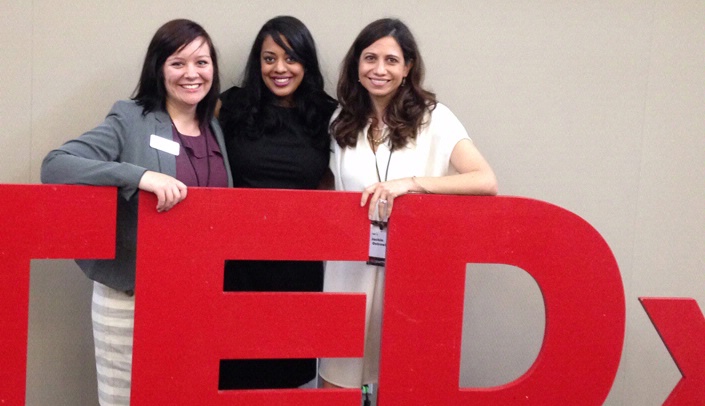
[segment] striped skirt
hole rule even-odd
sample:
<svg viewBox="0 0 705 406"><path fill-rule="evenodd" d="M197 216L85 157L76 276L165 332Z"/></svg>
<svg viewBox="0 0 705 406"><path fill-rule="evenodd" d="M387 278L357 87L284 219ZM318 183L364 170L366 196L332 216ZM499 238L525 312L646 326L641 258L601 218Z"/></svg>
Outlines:
<svg viewBox="0 0 705 406"><path fill-rule="evenodd" d="M134 297L94 281L92 301L92 315L99 402L101 406L130 405L130 392L133 338L134 315Z"/></svg>

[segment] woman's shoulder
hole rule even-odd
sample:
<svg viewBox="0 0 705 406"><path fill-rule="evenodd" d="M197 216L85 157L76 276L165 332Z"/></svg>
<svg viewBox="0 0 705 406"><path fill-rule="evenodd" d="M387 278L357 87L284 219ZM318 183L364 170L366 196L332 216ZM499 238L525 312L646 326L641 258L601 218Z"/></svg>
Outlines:
<svg viewBox="0 0 705 406"><path fill-rule="evenodd" d="M314 110L317 114L317 116L321 117L327 121L331 116L338 106L337 101L323 90L314 90L316 91L305 92L301 95L298 96L296 104L300 106L303 110Z"/></svg>
<svg viewBox="0 0 705 406"><path fill-rule="evenodd" d="M124 100L119 100L114 103L111 109L111 113L126 115L138 115L143 113L143 107L138 104L135 100L129 99Z"/></svg>
<svg viewBox="0 0 705 406"><path fill-rule="evenodd" d="M430 118L424 125L424 130L436 137L447 140L452 144L453 144L462 138L470 138L465 127L456 115L451 110L448 106L438 102L435 107L430 112Z"/></svg>
<svg viewBox="0 0 705 406"><path fill-rule="evenodd" d="M457 122L459 122L459 120L455 114L451 110L448 106L440 102L437 102L434 108L429 108L429 120L425 120L433 126L441 126Z"/></svg>
<svg viewBox="0 0 705 406"><path fill-rule="evenodd" d="M326 94L326 97L323 102L323 115L326 121L329 121L339 114L340 110L340 107L336 100Z"/></svg>
<svg viewBox="0 0 705 406"><path fill-rule="evenodd" d="M153 121L155 118L157 113L153 112L145 114L144 109L137 101L130 99L116 101L106 116L107 123L118 123L122 127L131 127L134 125L141 125L140 123L147 121Z"/></svg>
<svg viewBox="0 0 705 406"><path fill-rule="evenodd" d="M436 102L434 106L429 108L430 113L432 117L436 117L453 115L452 111L444 104L440 102Z"/></svg>
<svg viewBox="0 0 705 406"><path fill-rule="evenodd" d="M119 120L137 125L143 125L139 123L146 123L148 124L156 120L162 122L170 120L168 115L161 107L145 113L145 107L137 101L131 99L127 100L120 100L114 103L107 117L113 117Z"/></svg>

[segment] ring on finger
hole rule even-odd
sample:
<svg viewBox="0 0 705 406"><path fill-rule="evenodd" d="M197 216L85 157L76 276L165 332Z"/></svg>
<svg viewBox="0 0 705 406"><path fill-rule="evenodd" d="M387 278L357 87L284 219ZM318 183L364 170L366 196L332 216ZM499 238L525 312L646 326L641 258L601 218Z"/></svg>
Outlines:
<svg viewBox="0 0 705 406"><path fill-rule="evenodd" d="M379 201L378 199L379 203L383 204L387 204L387 200L385 199L379 199Z"/></svg>

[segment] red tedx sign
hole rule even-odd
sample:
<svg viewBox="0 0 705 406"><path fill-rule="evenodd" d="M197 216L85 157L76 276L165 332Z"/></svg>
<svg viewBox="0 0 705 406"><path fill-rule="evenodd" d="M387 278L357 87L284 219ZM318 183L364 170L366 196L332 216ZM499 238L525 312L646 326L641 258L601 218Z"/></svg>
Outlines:
<svg viewBox="0 0 705 406"><path fill-rule="evenodd" d="M625 310L623 289L617 265L606 243L587 222L557 206L522 198L472 197L411 195L399 199L389 228L379 394L379 405L551 404L600 405L609 392L619 363L624 334ZM359 194L344 193L237 190L195 190L167 216L154 212L155 198L143 194L139 220L133 398L134 405L173 404L246 405L360 405L360 390L217 391L217 364L222 358L323 357L354 357L362 355L364 302L357 295L222 293L223 264L226 259L366 260L369 234L365 208L359 208ZM513 264L532 274L541 289L546 307L546 328L543 346L534 365L517 381L492 389L459 389L460 347L466 263Z"/></svg>
<svg viewBox="0 0 705 406"><path fill-rule="evenodd" d="M625 308L623 289L617 265L607 244L589 224L570 212L549 204L524 198L409 195L398 200L390 227L385 287L385 307L378 400L380 405L600 405L606 397L617 372L624 336ZM167 213L156 213L154 195L142 193L140 197L132 405L360 405L360 390L216 390L219 359L253 358L358 357L363 353L365 296L355 294L222 292L225 259L338 260L365 261L370 228L365 209L358 206L359 194L313 191L243 190L191 188L187 199ZM109 258L114 255L115 189L71 186L0 185L1 228L6 231L0 238L0 301L0 403L23 404L25 387L27 309L30 258ZM528 272L537 281L546 305L546 327L543 345L533 366L517 380L495 388L459 388L460 348L466 263L497 263L514 265ZM703 315L688 307L690 317L683 323L672 322L680 308L642 298L643 303L676 361L691 354L703 334ZM702 393L687 388L699 388L705 365L702 356L682 367L681 396L669 398L672 405L703 401Z"/></svg>

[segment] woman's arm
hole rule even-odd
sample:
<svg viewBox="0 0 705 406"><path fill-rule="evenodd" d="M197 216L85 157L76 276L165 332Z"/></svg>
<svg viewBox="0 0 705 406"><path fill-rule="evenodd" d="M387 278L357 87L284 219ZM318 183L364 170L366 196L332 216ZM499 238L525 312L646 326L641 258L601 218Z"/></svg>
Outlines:
<svg viewBox="0 0 705 406"><path fill-rule="evenodd" d="M117 102L101 124L77 138L68 141L60 147L48 153L42 164L41 171L41 182L46 183L75 184L105 186L115 186L121 188L121 194L128 200L137 190L139 182L146 169L141 166L125 160L123 154L125 143L129 142L127 134L130 130L131 121L122 102Z"/></svg>
<svg viewBox="0 0 705 406"><path fill-rule="evenodd" d="M135 142L130 136L130 122L136 118L130 116L141 113L141 108L129 102L117 102L104 121L99 126L68 142L48 154L43 161L41 169L41 181L45 183L74 184L118 187L122 196L128 200L140 189L155 193L158 198L157 211L163 211L169 209L186 197L186 185L171 176L148 170L142 166L130 161L129 157L122 156L126 143Z"/></svg>
<svg viewBox="0 0 705 406"><path fill-rule="evenodd" d="M458 174L436 177L412 177L372 184L363 191L361 202L362 207L370 200L369 215L371 219L375 208L380 198L380 217L385 218L391 214L394 198L410 192L423 193L469 195L497 195L497 181L492 169L470 139L462 139L453 148L450 158L451 165L455 168Z"/></svg>
<svg viewBox="0 0 705 406"><path fill-rule="evenodd" d="M492 169L470 139L463 139L457 143L451 154L450 161L458 174L439 177L416 177L411 180L417 185L408 191L427 193L469 195L496 195L498 191L496 178Z"/></svg>
<svg viewBox="0 0 705 406"><path fill-rule="evenodd" d="M144 173L139 182L139 189L154 193L157 197L158 201L156 208L158 212L167 211L187 197L187 187L184 183L173 177L162 173L148 170Z"/></svg>

